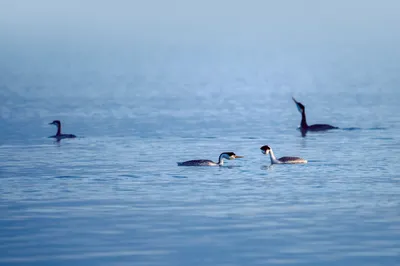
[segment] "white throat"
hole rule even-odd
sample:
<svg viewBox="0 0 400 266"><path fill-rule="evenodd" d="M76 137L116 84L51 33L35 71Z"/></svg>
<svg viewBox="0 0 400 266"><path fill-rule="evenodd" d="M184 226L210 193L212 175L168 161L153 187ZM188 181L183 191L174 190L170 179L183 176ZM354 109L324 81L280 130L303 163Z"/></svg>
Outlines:
<svg viewBox="0 0 400 266"><path fill-rule="evenodd" d="M279 160L277 160L272 149L270 149L269 156L270 154L271 164L275 164L280 163Z"/></svg>

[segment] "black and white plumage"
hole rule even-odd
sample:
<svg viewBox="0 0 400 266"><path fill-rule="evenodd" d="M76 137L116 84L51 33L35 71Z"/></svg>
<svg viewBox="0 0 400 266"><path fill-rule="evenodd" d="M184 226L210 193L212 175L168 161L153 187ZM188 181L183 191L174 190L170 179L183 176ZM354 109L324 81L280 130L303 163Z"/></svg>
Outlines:
<svg viewBox="0 0 400 266"><path fill-rule="evenodd" d="M304 159L299 157L285 156L278 159L275 156L272 150L268 145L265 145L260 148L262 153L267 155L269 154L270 156L271 164L302 164L307 163L307 160Z"/></svg>
<svg viewBox="0 0 400 266"><path fill-rule="evenodd" d="M239 156L232 152L224 152L220 154L218 162L214 162L210 160L202 160L204 159L196 160L191 160L183 162L177 162L178 166L222 166L224 163L224 159L231 160L238 158L243 158L243 156Z"/></svg>
<svg viewBox="0 0 400 266"><path fill-rule="evenodd" d="M57 126L57 131L56 135L48 137L51 138L56 138L58 141L62 139L69 138L76 138L76 136L72 134L62 134L61 131L61 122L58 120L54 120L53 122L49 123L49 125L53 125Z"/></svg>
<svg viewBox="0 0 400 266"><path fill-rule="evenodd" d="M307 131L324 131L333 129L337 129L339 128L328 124L320 124L308 125L306 120L305 107L303 104L295 100L296 99L292 97L293 101L294 101L299 112L301 113L302 117L300 126L300 130L301 130L304 136Z"/></svg>

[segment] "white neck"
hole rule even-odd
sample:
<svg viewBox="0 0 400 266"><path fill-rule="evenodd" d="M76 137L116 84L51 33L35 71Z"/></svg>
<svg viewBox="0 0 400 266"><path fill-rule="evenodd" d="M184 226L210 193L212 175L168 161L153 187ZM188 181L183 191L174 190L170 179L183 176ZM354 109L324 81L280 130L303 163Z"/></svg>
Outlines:
<svg viewBox="0 0 400 266"><path fill-rule="evenodd" d="M271 164L275 164L280 162L276 159L276 158L272 149L270 149L269 155L270 153Z"/></svg>

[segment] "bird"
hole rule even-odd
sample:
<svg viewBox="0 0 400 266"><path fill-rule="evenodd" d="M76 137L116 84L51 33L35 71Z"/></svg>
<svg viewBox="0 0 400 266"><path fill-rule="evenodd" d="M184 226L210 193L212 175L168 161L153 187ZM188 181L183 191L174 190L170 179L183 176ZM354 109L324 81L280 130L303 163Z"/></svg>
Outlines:
<svg viewBox="0 0 400 266"><path fill-rule="evenodd" d="M53 125L57 126L57 131L56 135L48 137L51 138L56 138L58 141L62 139L69 138L76 138L76 136L72 134L62 134L61 131L61 122L59 120L55 120L50 123L49 124L49 125Z"/></svg>
<svg viewBox="0 0 400 266"><path fill-rule="evenodd" d="M304 158L288 156L282 157L278 159L275 156L273 150L267 145L265 145L260 148L260 149L263 154L267 155L269 154L270 156L271 164L303 164L307 163L307 160L303 159Z"/></svg>
<svg viewBox="0 0 400 266"><path fill-rule="evenodd" d="M296 101L294 97L292 97L293 101L294 101L299 112L301 113L302 117L300 127L301 133L302 131L303 136L309 131L315 131L313 132L320 131L324 131L333 129L337 129L339 128L328 124L320 124L308 125L306 119L305 106L301 103L297 101Z"/></svg>
<svg viewBox="0 0 400 266"><path fill-rule="evenodd" d="M238 158L242 158L245 156L239 156L237 155L233 152L222 152L219 157L218 162L214 162L210 160L202 160L204 159L198 160L191 160L183 162L177 162L178 166L222 166L224 163L224 159L231 160Z"/></svg>

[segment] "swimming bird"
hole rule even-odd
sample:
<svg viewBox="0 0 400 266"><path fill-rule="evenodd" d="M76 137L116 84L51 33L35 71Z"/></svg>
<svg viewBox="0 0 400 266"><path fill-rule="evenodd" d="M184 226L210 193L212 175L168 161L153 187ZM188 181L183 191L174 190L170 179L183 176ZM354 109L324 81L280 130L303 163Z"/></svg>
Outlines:
<svg viewBox="0 0 400 266"><path fill-rule="evenodd" d="M268 145L265 145L260 148L262 153L267 155L268 154L270 155L271 163L272 164L302 164L307 163L307 160L304 159L299 157L287 157L287 156L279 158L279 159L276 158L272 150Z"/></svg>
<svg viewBox="0 0 400 266"><path fill-rule="evenodd" d="M333 126L326 124L320 124L308 125L306 120L305 107L304 105L297 101L296 101L294 97L292 97L292 98L296 105L299 112L301 113L302 117L300 127L300 131L301 129L303 136L308 131L324 131L334 129L338 129L338 127Z"/></svg>
<svg viewBox="0 0 400 266"><path fill-rule="evenodd" d="M222 166L224 163L224 159L231 160L238 158L243 158L243 156L239 156L232 152L224 152L220 154L219 159L217 163L210 160L193 160L182 162L177 162L178 166Z"/></svg>
<svg viewBox="0 0 400 266"><path fill-rule="evenodd" d="M57 138L55 139L59 140L67 138L76 138L76 136L72 134L62 134L61 131L61 122L59 120L55 120L52 122L48 124L51 125L56 125L57 127L57 131L56 135L48 137L51 138Z"/></svg>

